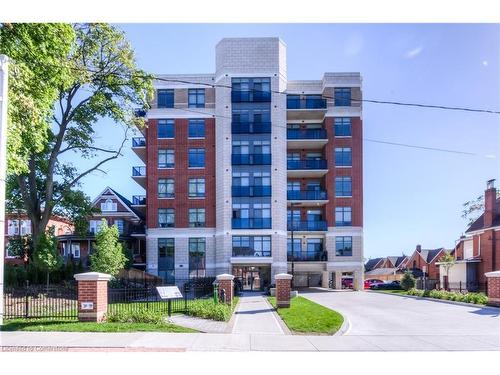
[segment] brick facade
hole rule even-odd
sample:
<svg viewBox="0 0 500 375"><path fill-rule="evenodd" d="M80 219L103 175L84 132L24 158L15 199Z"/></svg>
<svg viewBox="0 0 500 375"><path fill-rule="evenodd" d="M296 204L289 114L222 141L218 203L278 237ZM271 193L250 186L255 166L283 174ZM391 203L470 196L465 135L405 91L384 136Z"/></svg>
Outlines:
<svg viewBox="0 0 500 375"><path fill-rule="evenodd" d="M90 273L76 274L75 277L78 283L78 317L79 321L90 322L101 322L105 320L106 316L108 301L108 282L112 276L94 272L88 272Z"/></svg>
<svg viewBox="0 0 500 375"><path fill-rule="evenodd" d="M290 297L291 287L292 275L286 274L279 274L275 276L276 282L276 304L278 308L285 308L290 307Z"/></svg>

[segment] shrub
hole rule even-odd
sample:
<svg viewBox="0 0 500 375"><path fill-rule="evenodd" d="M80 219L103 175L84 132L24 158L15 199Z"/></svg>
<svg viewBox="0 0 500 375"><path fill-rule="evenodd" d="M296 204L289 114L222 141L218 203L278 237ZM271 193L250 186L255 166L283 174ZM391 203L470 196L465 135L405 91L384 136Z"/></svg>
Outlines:
<svg viewBox="0 0 500 375"><path fill-rule="evenodd" d="M408 295L417 296L422 297L424 295L424 291L413 288L409 290L408 291Z"/></svg>
<svg viewBox="0 0 500 375"><path fill-rule="evenodd" d="M164 323L164 319L163 314L143 308L138 310L128 311L118 311L107 314L107 322L130 323L147 323L160 324Z"/></svg>
<svg viewBox="0 0 500 375"><path fill-rule="evenodd" d="M211 299L198 299L190 302L187 309L186 314L192 316L219 321L227 321L231 316L232 310L231 306L227 305L223 303L216 303Z"/></svg>
<svg viewBox="0 0 500 375"><path fill-rule="evenodd" d="M403 289L408 291L409 290L413 288L415 288L415 278L414 278L412 273L408 271L406 272L405 272L401 280L401 286Z"/></svg>

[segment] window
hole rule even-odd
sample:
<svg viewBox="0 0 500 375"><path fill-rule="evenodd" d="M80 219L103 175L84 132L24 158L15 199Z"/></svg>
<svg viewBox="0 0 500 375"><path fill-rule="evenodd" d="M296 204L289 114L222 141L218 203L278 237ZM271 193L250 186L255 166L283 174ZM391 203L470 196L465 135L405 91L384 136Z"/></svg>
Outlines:
<svg viewBox="0 0 500 375"><path fill-rule="evenodd" d="M89 223L89 230L91 234L95 234L99 231L102 224L102 220L90 220Z"/></svg>
<svg viewBox="0 0 500 375"><path fill-rule="evenodd" d="M335 180L335 193L336 197L351 197L352 195L352 181L350 176L345 178L345 176L343 177L336 177Z"/></svg>
<svg viewBox="0 0 500 375"><path fill-rule="evenodd" d="M270 186L271 184L271 174L268 172L254 172L253 176L254 178L254 186Z"/></svg>
<svg viewBox="0 0 500 375"><path fill-rule="evenodd" d="M8 235L19 235L19 221L17 220L8 220Z"/></svg>
<svg viewBox="0 0 500 375"><path fill-rule="evenodd" d="M122 219L116 219L114 222L114 223L117 227L120 235L124 233L124 220Z"/></svg>
<svg viewBox="0 0 500 375"><path fill-rule="evenodd" d="M205 277L205 257L206 245L205 238L189 238L188 246L189 250L189 277Z"/></svg>
<svg viewBox="0 0 500 375"><path fill-rule="evenodd" d="M313 222L322 220L322 214L321 210L307 210L306 215L307 213L307 221L311 221Z"/></svg>
<svg viewBox="0 0 500 375"><path fill-rule="evenodd" d="M307 252L310 253L318 253L323 251L323 240L320 238L308 238L307 241Z"/></svg>
<svg viewBox="0 0 500 375"><path fill-rule="evenodd" d="M287 253L290 254L297 254L301 252L302 250L302 242L300 238L294 238L293 244L293 248L291 238L288 238L287 241Z"/></svg>
<svg viewBox="0 0 500 375"><path fill-rule="evenodd" d="M233 236L232 241L232 252L234 257L243 256L260 256L271 257L271 236Z"/></svg>
<svg viewBox="0 0 500 375"><path fill-rule="evenodd" d="M343 148L335 148L335 166L352 166L352 151L350 147L347 147Z"/></svg>
<svg viewBox="0 0 500 375"><path fill-rule="evenodd" d="M271 152L271 150L270 141L254 141L253 144L253 153L256 154L270 154Z"/></svg>
<svg viewBox="0 0 500 375"><path fill-rule="evenodd" d="M249 172L233 172L232 182L233 186L245 186L245 187L249 186L249 180L250 182L249 174L250 176Z"/></svg>
<svg viewBox="0 0 500 375"><path fill-rule="evenodd" d="M158 275L164 279L167 284L175 282L175 242L174 238L158 238Z"/></svg>
<svg viewBox="0 0 500 375"><path fill-rule="evenodd" d="M257 218L270 218L271 216L271 207L269 203L255 203L253 206L254 217Z"/></svg>
<svg viewBox="0 0 500 375"><path fill-rule="evenodd" d="M335 210L335 225L338 226L351 226L352 224L352 208L350 207L336 207Z"/></svg>
<svg viewBox="0 0 500 375"><path fill-rule="evenodd" d="M168 178L170 179L159 179L158 182L158 197L161 198L173 198L175 197L174 184L174 179Z"/></svg>
<svg viewBox="0 0 500 375"><path fill-rule="evenodd" d="M334 119L334 135L339 137L341 136L345 137L346 136L352 136L352 124L351 120L353 120L349 117L338 117Z"/></svg>
<svg viewBox="0 0 500 375"><path fill-rule="evenodd" d="M197 148L193 149L189 149L188 160L189 164L187 165L192 168L194 167L196 168L200 168L205 167L205 149L201 148Z"/></svg>
<svg viewBox="0 0 500 375"><path fill-rule="evenodd" d="M205 89L189 89L188 92L188 98L189 104L188 104L190 108L204 108L205 106Z"/></svg>
<svg viewBox="0 0 500 375"><path fill-rule="evenodd" d="M300 191L301 189L301 185L300 181L288 181L287 184L287 191Z"/></svg>
<svg viewBox="0 0 500 375"><path fill-rule="evenodd" d="M14 235L19 235L23 236L31 234L31 221L29 220L8 220L8 230L7 234L11 236Z"/></svg>
<svg viewBox="0 0 500 375"><path fill-rule="evenodd" d="M158 224L160 228L168 228L175 227L175 210L172 208L159 208L158 211Z"/></svg>
<svg viewBox="0 0 500 375"><path fill-rule="evenodd" d="M157 91L157 104L158 108L174 108L174 90L172 89L164 90L166 89L161 89Z"/></svg>
<svg viewBox="0 0 500 375"><path fill-rule="evenodd" d="M74 258L80 258L80 244L78 243L72 243L71 246L71 253Z"/></svg>
<svg viewBox="0 0 500 375"><path fill-rule="evenodd" d="M159 149L158 152L158 168L174 168L175 166L175 150L171 149Z"/></svg>
<svg viewBox="0 0 500 375"><path fill-rule="evenodd" d="M336 237L335 242L336 256L352 256L352 237L348 236L343 236L345 237Z"/></svg>
<svg viewBox="0 0 500 375"><path fill-rule="evenodd" d="M247 141L233 141L232 144L232 153L238 155L248 155L249 153L249 142Z"/></svg>
<svg viewBox="0 0 500 375"><path fill-rule="evenodd" d="M170 119L166 120L167 119L162 119L158 120L158 138L174 138L175 134L174 125L174 120Z"/></svg>
<svg viewBox="0 0 500 375"><path fill-rule="evenodd" d="M190 208L188 213L189 223L189 227L205 227L205 209L203 208Z"/></svg>
<svg viewBox="0 0 500 375"><path fill-rule="evenodd" d="M115 202L113 202L113 200L108 198L106 201L101 203L101 211L106 212L116 212L117 210L117 203Z"/></svg>
<svg viewBox="0 0 500 375"><path fill-rule="evenodd" d="M335 106L351 106L351 88L335 88L334 93L335 102Z"/></svg>
<svg viewBox="0 0 500 375"><path fill-rule="evenodd" d="M192 178L190 179L189 180L188 191L188 195L191 199L193 197L197 198L201 197L205 197L205 179L203 178Z"/></svg>
<svg viewBox="0 0 500 375"><path fill-rule="evenodd" d="M205 120L203 119L191 119L190 121L189 119L188 132L188 137L191 138L204 138L205 136Z"/></svg>
<svg viewBox="0 0 500 375"><path fill-rule="evenodd" d="M251 205L244 203L240 204L236 203L233 203L232 208L232 217L235 219L248 219L249 217L250 210L249 206Z"/></svg>
<svg viewBox="0 0 500 375"><path fill-rule="evenodd" d="M292 221L295 223L299 222L301 219L301 214L300 210L287 210L287 221L291 223Z"/></svg>

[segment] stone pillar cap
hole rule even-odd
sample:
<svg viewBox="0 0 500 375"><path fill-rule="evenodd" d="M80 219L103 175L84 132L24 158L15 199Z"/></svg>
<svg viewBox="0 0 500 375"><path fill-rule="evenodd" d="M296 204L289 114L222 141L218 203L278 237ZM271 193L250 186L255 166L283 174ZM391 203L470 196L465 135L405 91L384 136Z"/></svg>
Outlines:
<svg viewBox="0 0 500 375"><path fill-rule="evenodd" d="M86 272L88 273L83 273L75 274L74 277L77 281L109 281L112 277L111 275L103 273L95 272Z"/></svg>
<svg viewBox="0 0 500 375"><path fill-rule="evenodd" d="M232 281L234 279L234 275L228 274L220 274L222 275L217 275L217 277L216 277L218 281L224 280L228 280Z"/></svg>
<svg viewBox="0 0 500 375"><path fill-rule="evenodd" d="M276 280L290 280L294 277L292 275L285 273L279 273L281 274L276 274L275 277Z"/></svg>
<svg viewBox="0 0 500 375"><path fill-rule="evenodd" d="M496 271L485 273L486 278L487 277L500 277L500 269L499 271Z"/></svg>

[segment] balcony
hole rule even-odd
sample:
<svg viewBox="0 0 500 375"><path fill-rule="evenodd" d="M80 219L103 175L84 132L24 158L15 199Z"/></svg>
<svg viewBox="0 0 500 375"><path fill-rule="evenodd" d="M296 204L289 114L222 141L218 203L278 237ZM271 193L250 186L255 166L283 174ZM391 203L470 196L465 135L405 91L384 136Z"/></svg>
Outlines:
<svg viewBox="0 0 500 375"><path fill-rule="evenodd" d="M313 120L322 119L326 113L327 109L327 104L326 99L317 96L311 97L295 95L287 96L287 120Z"/></svg>
<svg viewBox="0 0 500 375"><path fill-rule="evenodd" d="M146 161L146 141L144 137L136 137L132 138L132 149L140 159L144 162Z"/></svg>
<svg viewBox="0 0 500 375"><path fill-rule="evenodd" d="M232 90L231 95L231 99L233 103L250 102L271 102L271 91L251 90L242 90L240 91L236 90Z"/></svg>
<svg viewBox="0 0 500 375"><path fill-rule="evenodd" d="M271 133L271 122L232 122L232 134L258 134Z"/></svg>
<svg viewBox="0 0 500 375"><path fill-rule="evenodd" d="M287 100L287 109L291 110L300 109L327 109L327 104L326 99L320 98L292 98L288 97Z"/></svg>
<svg viewBox="0 0 500 375"><path fill-rule="evenodd" d="M289 231L293 230L294 231L301 231L305 232L310 231L327 231L327 222L322 220L296 221L294 219L293 223L292 221L288 221L287 224L287 230Z"/></svg>
<svg viewBox="0 0 500 375"><path fill-rule="evenodd" d="M271 154L232 154L232 165L271 165Z"/></svg>
<svg viewBox="0 0 500 375"><path fill-rule="evenodd" d="M287 129L287 149L314 149L321 148L328 142L327 133L325 129Z"/></svg>
<svg viewBox="0 0 500 375"><path fill-rule="evenodd" d="M146 167L144 166L137 166L132 168L132 177L138 184L144 188L146 188Z"/></svg>
<svg viewBox="0 0 500 375"><path fill-rule="evenodd" d="M317 251L313 252L294 252L293 255L290 251L287 255L287 261L290 262L292 261L297 262L312 262L327 261L328 259L328 255L326 251Z"/></svg>
<svg viewBox="0 0 500 375"><path fill-rule="evenodd" d="M271 229L271 218L232 218L232 229Z"/></svg>
<svg viewBox="0 0 500 375"><path fill-rule="evenodd" d="M132 198L132 205L137 206L147 205L146 204L146 196L144 195L134 195Z"/></svg>
<svg viewBox="0 0 500 375"><path fill-rule="evenodd" d="M271 197L271 186L232 186L232 197Z"/></svg>
<svg viewBox="0 0 500 375"><path fill-rule="evenodd" d="M232 253L232 257L271 257L271 251L255 250L249 247L245 248L241 247L242 248L233 248Z"/></svg>
<svg viewBox="0 0 500 375"><path fill-rule="evenodd" d="M296 177L300 178L315 177L321 177L325 175L328 171L327 165L327 161L323 159L301 159L299 160L288 160L287 163L288 177Z"/></svg>
<svg viewBox="0 0 500 375"><path fill-rule="evenodd" d="M318 206L328 203L327 191L305 190L288 190L287 195L288 205L293 204L299 206Z"/></svg>

